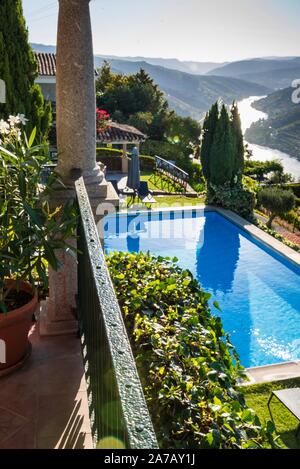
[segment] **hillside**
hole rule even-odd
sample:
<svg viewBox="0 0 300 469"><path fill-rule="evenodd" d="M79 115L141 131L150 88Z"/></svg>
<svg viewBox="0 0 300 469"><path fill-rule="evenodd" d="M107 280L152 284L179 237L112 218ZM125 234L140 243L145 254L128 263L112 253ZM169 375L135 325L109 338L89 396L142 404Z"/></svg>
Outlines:
<svg viewBox="0 0 300 469"><path fill-rule="evenodd" d="M230 104L235 100L239 100L251 96L267 95L271 90L261 85L234 78L191 74L157 65L153 65L145 61L136 62L131 60L118 59L114 58L106 58L111 64L113 71L124 74L129 74L136 73L141 68L145 69L165 93L167 97L170 107L183 116L190 116L197 119L202 118L204 114L217 99L222 98L226 103ZM55 52L55 46L45 46L38 44L33 44L34 49L44 52ZM95 65L98 69L102 65L105 59L99 56L95 56Z"/></svg>
<svg viewBox="0 0 300 469"><path fill-rule="evenodd" d="M295 157L300 161L300 104L294 104L292 101L292 93L296 90L290 87L277 91L265 98L255 102L253 105L255 108L268 114L268 119L264 121L260 121L254 124L246 131L246 139L251 143L268 146L268 147L280 150Z"/></svg>
<svg viewBox="0 0 300 469"><path fill-rule="evenodd" d="M216 68L221 67L228 63L205 62L189 61L182 61L175 58L166 59L164 58L129 57L121 57L109 55L102 55L96 54L95 57L96 62L99 58L101 62L103 59L112 60L123 60L131 62L146 62L152 65L162 66L170 69L177 70L188 73L193 74L199 75L208 73L212 70ZM44 52L48 52L56 53L56 46L33 43L32 44L32 48L37 51Z"/></svg>
<svg viewBox="0 0 300 469"><path fill-rule="evenodd" d="M242 99L249 96L268 94L270 90L263 86L237 79L212 76L191 75L177 70L171 70L164 67L151 65L146 62L132 62L121 60L109 60L113 70L120 71L125 74L130 74L135 73L142 68L150 75L165 93L170 104L180 115L187 116L191 116L195 118L201 118L203 115L216 100L220 98L229 104L233 101Z"/></svg>
<svg viewBox="0 0 300 469"><path fill-rule="evenodd" d="M292 58L254 59L235 62L226 65L213 70L209 73L219 76L233 77L249 81L266 86L275 90L276 89L290 86L291 82L300 76L300 57L290 57Z"/></svg>

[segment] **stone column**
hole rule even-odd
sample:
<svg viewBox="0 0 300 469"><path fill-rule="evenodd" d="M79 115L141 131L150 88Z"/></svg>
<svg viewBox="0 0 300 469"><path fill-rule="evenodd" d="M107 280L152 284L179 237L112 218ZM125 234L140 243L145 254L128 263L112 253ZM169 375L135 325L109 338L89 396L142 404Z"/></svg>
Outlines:
<svg viewBox="0 0 300 469"><path fill-rule="evenodd" d="M96 107L95 80L91 24L89 6L90 0L59 0L59 12L57 46L57 82L56 86L57 108L57 127L58 161L57 171L62 179L68 190L57 189L50 201L52 207L61 206L67 201L75 198L74 182L78 177L83 176L93 208L106 199L108 186L103 174L96 162ZM41 304L40 325L40 331L42 335L56 335L76 332L78 327L76 319L77 270L76 259L64 252L56 252L62 266L58 273L49 268L49 298ZM70 240L75 245L77 240Z"/></svg>
<svg viewBox="0 0 300 469"><path fill-rule="evenodd" d="M90 0L59 0L59 12L57 46L57 88L56 92L57 100L57 138L59 158L57 170L66 184L73 189L73 184L79 173L83 176L88 192L95 197L106 197L105 183L100 189L99 185L104 181L104 176L96 162L96 113L95 80L92 33L89 6Z"/></svg>

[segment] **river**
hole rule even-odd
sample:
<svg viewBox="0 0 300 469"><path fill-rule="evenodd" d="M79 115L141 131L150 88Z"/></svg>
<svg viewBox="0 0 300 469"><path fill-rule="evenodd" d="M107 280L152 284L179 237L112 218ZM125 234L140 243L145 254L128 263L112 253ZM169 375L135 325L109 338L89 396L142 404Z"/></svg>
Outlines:
<svg viewBox="0 0 300 469"><path fill-rule="evenodd" d="M285 172L291 174L297 182L300 178L300 161L283 152L266 147L261 146L252 144L249 144L249 148L253 151L253 160L263 161L267 161L276 159L281 160L284 167ZM255 101L263 97L257 97L253 96L245 99L239 102L239 110L241 118L243 132L250 127L252 123L256 122L260 119L266 119L268 116L264 113L253 108L251 104Z"/></svg>

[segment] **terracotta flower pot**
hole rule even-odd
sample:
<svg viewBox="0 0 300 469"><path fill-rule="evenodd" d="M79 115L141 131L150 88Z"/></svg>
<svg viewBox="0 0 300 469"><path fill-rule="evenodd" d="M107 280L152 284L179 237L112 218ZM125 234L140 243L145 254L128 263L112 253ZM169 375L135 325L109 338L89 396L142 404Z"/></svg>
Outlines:
<svg viewBox="0 0 300 469"><path fill-rule="evenodd" d="M32 300L23 306L8 313L7 314L3 313L0 314L0 376L11 370L17 368L20 363L22 363L28 354L30 349L30 344L28 339L28 335L32 322L32 315L36 310L38 302L37 293L34 293L30 284L23 282L20 285L20 290L32 295ZM16 283L12 280L8 280L5 284L9 287Z"/></svg>

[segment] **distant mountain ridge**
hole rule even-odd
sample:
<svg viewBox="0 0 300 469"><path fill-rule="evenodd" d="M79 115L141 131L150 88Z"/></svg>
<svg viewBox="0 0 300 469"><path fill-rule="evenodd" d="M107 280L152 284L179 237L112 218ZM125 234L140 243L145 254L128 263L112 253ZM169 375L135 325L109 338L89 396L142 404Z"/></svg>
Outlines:
<svg viewBox="0 0 300 469"><path fill-rule="evenodd" d="M221 98L225 103L230 104L235 100L239 100L251 96L260 96L268 94L272 90L264 86L238 79L229 77L223 77L207 75L199 75L187 73L180 70L168 68L164 66L151 64L145 60L137 62L133 60L127 60L114 58L110 58L106 56L95 56L95 67L100 68L105 59L109 61L114 72L125 74L137 73L142 67L150 75L165 93L171 108L175 110L178 114L185 116L190 116L197 119L202 118L207 111L215 101ZM54 46L50 46L39 44L31 44L34 50L42 52L55 53L56 49Z"/></svg>
<svg viewBox="0 0 300 469"><path fill-rule="evenodd" d="M212 70L223 66L229 63L227 62L222 63L212 62L182 61L175 58L165 59L167 58L148 58L139 56L135 57L126 56L122 57L111 55L107 55L95 54L95 58L101 60L105 59L112 60L122 60L132 62L146 62L153 65L163 66L170 69L177 70L188 73L193 74L205 74ZM56 47L51 45L47 45L35 43L32 43L32 48L36 51L52 53L56 53Z"/></svg>
<svg viewBox="0 0 300 469"><path fill-rule="evenodd" d="M249 81L266 86L274 90L289 87L294 79L300 78L300 57L291 57L281 58L263 58L253 59L235 62L226 65L215 69L208 73L220 76L232 77Z"/></svg>
<svg viewBox="0 0 300 469"><path fill-rule="evenodd" d="M239 100L251 96L258 96L267 94L271 90L260 85L232 78L201 75L194 75L176 70L172 70L161 66L156 66L143 62L132 62L120 60L109 60L113 70L128 74L136 73L142 68L150 75L165 93L171 107L181 115L189 115L195 118L201 118L214 102L220 98L224 100L225 103L230 104L235 100ZM101 66L101 61L96 64Z"/></svg>

